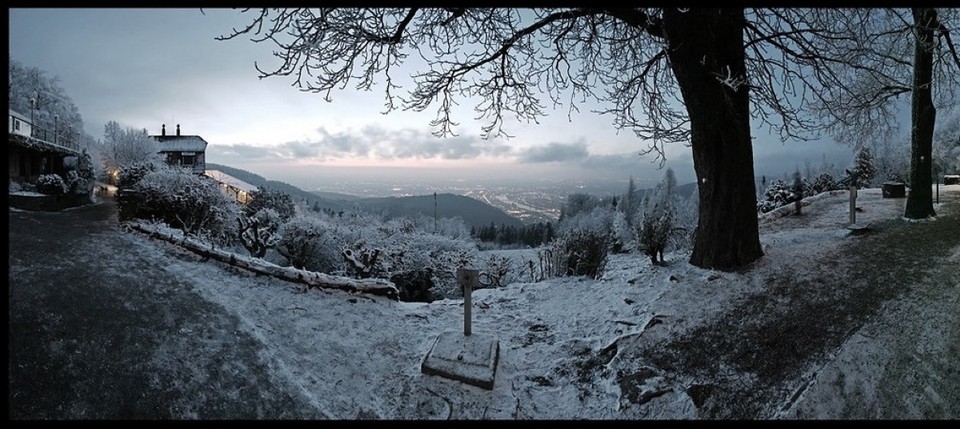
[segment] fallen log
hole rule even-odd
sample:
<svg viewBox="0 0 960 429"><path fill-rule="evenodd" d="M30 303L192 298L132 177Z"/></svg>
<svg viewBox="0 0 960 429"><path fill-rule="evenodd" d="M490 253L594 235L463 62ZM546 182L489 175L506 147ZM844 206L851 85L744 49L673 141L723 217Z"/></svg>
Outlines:
<svg viewBox="0 0 960 429"><path fill-rule="evenodd" d="M328 289L337 289L353 292L358 292L387 297L391 299L398 299L399 292L396 286L388 280L371 278L363 279L356 279L337 276L289 267L282 267L258 258L249 258L219 249L185 236L163 231L161 229L140 223L129 223L132 229L148 234L152 238L157 238L180 246L206 258L211 258L237 267L283 280L303 284L309 287Z"/></svg>

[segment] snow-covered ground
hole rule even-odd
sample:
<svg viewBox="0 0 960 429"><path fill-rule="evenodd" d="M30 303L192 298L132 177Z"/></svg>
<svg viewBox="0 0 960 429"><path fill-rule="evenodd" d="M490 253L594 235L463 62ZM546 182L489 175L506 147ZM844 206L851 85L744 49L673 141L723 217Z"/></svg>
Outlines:
<svg viewBox="0 0 960 429"><path fill-rule="evenodd" d="M246 330L265 345L260 355L272 371L271 376L292 381L317 409L331 418L426 419L550 419L697 418L697 409L687 391L689 380L653 376L641 384L647 398L641 407L627 397L614 374L584 375L583 366L620 338L635 336L671 336L718 317L733 304L764 291L763 279L790 264L799 276L811 275L824 268L812 262L815 258L840 252L841 243L858 238L849 235L847 193L816 197L803 211L804 216L761 217L760 232L765 257L740 274L697 269L686 262L687 255L667 254L668 267L652 267L647 258L638 254L612 255L602 279L558 278L536 283L516 283L497 289L482 289L473 293L473 331L499 338L500 356L493 390L489 391L436 376L423 375L419 366L441 331L463 331L462 300L444 300L431 303L409 303L340 291L304 290L302 286L260 276L184 253L179 262L164 268L192 286L197 294L239 315ZM857 219L862 222L877 222L902 217L905 199L883 199L878 188L859 192ZM817 400L800 406L811 412L838 404L842 398L821 393ZM144 252L181 252L170 245L136 238ZM848 340L863 343L861 349L844 348L839 355L869 351L869 331ZM960 184L940 187L941 198L958 196ZM536 255L527 249L510 256L522 259ZM951 250L955 261L960 247Z"/></svg>
<svg viewBox="0 0 960 429"><path fill-rule="evenodd" d="M36 197L45 197L49 195L31 191L12 191L8 193L11 195L21 196Z"/></svg>

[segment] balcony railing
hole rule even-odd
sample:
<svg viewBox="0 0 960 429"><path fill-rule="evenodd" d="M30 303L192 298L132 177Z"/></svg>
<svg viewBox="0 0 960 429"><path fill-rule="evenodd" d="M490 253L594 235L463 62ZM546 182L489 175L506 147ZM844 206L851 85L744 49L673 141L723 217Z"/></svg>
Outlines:
<svg viewBox="0 0 960 429"><path fill-rule="evenodd" d="M30 137L41 142L43 144L54 147L54 148L65 149L71 152L80 154L81 150L80 146L76 139L68 138L62 135L57 136L55 132L51 130L33 125L29 121L25 121L10 114L10 118L15 118L25 124L30 126L31 130Z"/></svg>

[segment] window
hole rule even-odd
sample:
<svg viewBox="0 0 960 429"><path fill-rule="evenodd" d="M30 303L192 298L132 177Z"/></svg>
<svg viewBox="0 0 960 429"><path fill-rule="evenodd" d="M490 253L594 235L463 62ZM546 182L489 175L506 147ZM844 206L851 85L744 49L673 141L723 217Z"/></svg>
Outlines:
<svg viewBox="0 0 960 429"><path fill-rule="evenodd" d="M194 155L183 155L181 159L181 165L188 166L192 166L195 164L195 160L196 156Z"/></svg>
<svg viewBox="0 0 960 429"><path fill-rule="evenodd" d="M15 131L19 131L20 129L20 121L16 119L14 119L14 129Z"/></svg>

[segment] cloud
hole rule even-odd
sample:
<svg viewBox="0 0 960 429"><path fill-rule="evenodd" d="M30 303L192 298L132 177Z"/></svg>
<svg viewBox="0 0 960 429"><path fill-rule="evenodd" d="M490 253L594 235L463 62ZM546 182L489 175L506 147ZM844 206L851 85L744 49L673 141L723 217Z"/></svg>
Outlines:
<svg viewBox="0 0 960 429"><path fill-rule="evenodd" d="M361 158L380 160L395 160L428 159L455 160L474 159L482 157L506 157L512 152L510 147L501 142L493 140L485 140L475 136L464 136L439 138L426 131L409 129L391 130L376 126L368 126L361 129L342 132L331 132L322 127L317 129L318 138L292 141L272 146L256 146L248 144L212 145L207 150L216 155L228 158L255 160L321 160Z"/></svg>
<svg viewBox="0 0 960 429"><path fill-rule="evenodd" d="M544 145L531 147L519 152L518 157L518 161L522 163L538 163L561 162L582 160L590 156L585 143L583 140L573 143L558 143L554 142Z"/></svg>

